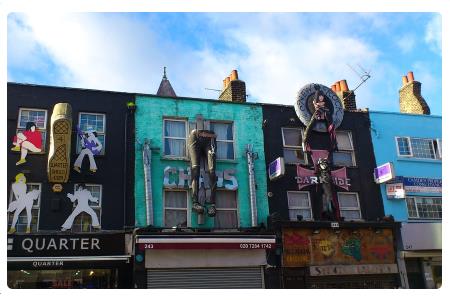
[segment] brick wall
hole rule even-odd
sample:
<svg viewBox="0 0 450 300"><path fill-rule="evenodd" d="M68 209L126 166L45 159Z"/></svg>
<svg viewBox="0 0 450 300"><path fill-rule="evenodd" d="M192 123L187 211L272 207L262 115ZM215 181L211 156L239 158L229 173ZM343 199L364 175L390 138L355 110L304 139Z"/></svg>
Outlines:
<svg viewBox="0 0 450 300"><path fill-rule="evenodd" d="M421 95L421 83L417 81L412 81L407 83L399 90L400 112L404 113L417 114L423 114L428 115L430 114L430 110L425 100Z"/></svg>

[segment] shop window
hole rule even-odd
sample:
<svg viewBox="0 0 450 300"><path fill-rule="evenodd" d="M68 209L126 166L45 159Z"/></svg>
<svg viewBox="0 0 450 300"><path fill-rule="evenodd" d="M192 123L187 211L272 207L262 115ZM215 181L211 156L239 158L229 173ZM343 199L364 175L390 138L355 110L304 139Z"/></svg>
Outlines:
<svg viewBox="0 0 450 300"><path fill-rule="evenodd" d="M341 217L343 217L345 221L354 220L361 220L361 213L358 195L357 193L345 192L339 192L337 193L339 205Z"/></svg>
<svg viewBox="0 0 450 300"><path fill-rule="evenodd" d="M187 126L187 120L164 119L163 122L164 131L163 129L164 151L164 156L182 158L186 157L186 148Z"/></svg>
<svg viewBox="0 0 450 300"><path fill-rule="evenodd" d="M39 109L24 108L20 108L19 111L18 123L17 125L16 134L20 132L27 130L27 123L32 122L36 125L36 129L41 133L42 142L41 153L45 152L46 143L47 127L47 110ZM30 151L27 153L31 154L34 152Z"/></svg>
<svg viewBox="0 0 450 300"><path fill-rule="evenodd" d="M233 127L233 123L229 122L223 122L211 121L210 126L211 131L214 131L217 136L216 141L217 146L216 157L217 159L228 160L234 160L234 140Z"/></svg>
<svg viewBox="0 0 450 300"><path fill-rule="evenodd" d="M397 152L399 157L409 157L427 159L441 159L441 154L442 146L441 139L418 138L408 137L396 137Z"/></svg>
<svg viewBox="0 0 450 300"><path fill-rule="evenodd" d="M165 227L173 227L177 226L182 227L188 227L190 222L188 222L188 204L187 206L188 195L187 191L164 191L164 223Z"/></svg>
<svg viewBox="0 0 450 300"><path fill-rule="evenodd" d="M334 165L341 166L356 166L354 150L352 138L352 133L349 131L336 131L336 138L338 146L338 151L333 152L333 161Z"/></svg>
<svg viewBox="0 0 450 300"><path fill-rule="evenodd" d="M283 148L283 156L286 164L306 164L306 156L304 151L302 147L302 137L303 133L301 129L295 128L282 128Z"/></svg>
<svg viewBox="0 0 450 300"><path fill-rule="evenodd" d="M238 220L237 201L236 192L232 191L218 190L216 193L216 209L215 224L215 228L221 229L225 229L238 228Z"/></svg>
<svg viewBox="0 0 450 300"><path fill-rule="evenodd" d="M288 191L287 194L288 201L289 217L290 221L297 221L299 217L302 220L313 220L312 213L311 204L309 192L293 191Z"/></svg>
<svg viewBox="0 0 450 300"><path fill-rule="evenodd" d="M442 197L406 197L409 219L442 219Z"/></svg>
<svg viewBox="0 0 450 300"><path fill-rule="evenodd" d="M31 222L30 226L31 228L31 232L37 232L39 225L39 216L41 192L41 183L26 183L27 189L27 193L28 193L34 190L39 190L39 197L33 201L33 204L31 208ZM28 224L28 219L26 209L23 209L18 218L16 225L16 232L26 232ZM14 212L9 212L8 215L8 228L11 227L14 215ZM17 201L12 190L11 189L8 206L13 201Z"/></svg>
<svg viewBox="0 0 450 300"><path fill-rule="evenodd" d="M106 115L97 113L89 113L83 112L79 114L78 125L81 131L85 132L88 130L94 130L97 138L102 145L102 148L99 155L105 155L105 129ZM82 147L79 135L77 133L77 147L76 152L78 155L81 151Z"/></svg>
<svg viewBox="0 0 450 300"><path fill-rule="evenodd" d="M74 220L72 227L72 232L90 232L94 231L92 224L92 218L89 214L85 212L81 212ZM102 193L102 186L94 184L85 184L85 188L90 192L93 197L98 199L98 203L93 202L89 202L89 205L93 210L97 216L99 222L101 225L101 215ZM74 210L78 204L76 200L73 205ZM75 192L78 188L78 185L75 183L74 190Z"/></svg>

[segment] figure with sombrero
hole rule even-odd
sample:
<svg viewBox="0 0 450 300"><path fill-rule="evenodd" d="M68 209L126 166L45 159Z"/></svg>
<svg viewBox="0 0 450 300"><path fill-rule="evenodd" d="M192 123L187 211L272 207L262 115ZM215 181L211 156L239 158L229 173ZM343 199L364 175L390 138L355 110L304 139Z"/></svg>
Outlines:
<svg viewBox="0 0 450 300"><path fill-rule="evenodd" d="M84 157L87 155L89 159L90 167L90 171L94 173L97 171L97 166L95 162L94 155L98 155L101 151L103 146L97 137L97 133L92 127L88 127L86 131L82 131L78 128L77 128L80 138L80 142L82 149L79 154L74 164L74 170L81 173L81 167Z"/></svg>

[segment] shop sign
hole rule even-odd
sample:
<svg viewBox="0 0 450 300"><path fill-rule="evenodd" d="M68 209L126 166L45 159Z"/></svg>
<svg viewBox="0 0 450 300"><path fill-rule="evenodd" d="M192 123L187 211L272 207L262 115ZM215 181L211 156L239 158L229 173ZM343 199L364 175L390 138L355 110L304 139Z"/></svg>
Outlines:
<svg viewBox="0 0 450 300"><path fill-rule="evenodd" d="M315 171L304 168L298 165L297 168L297 175L295 178L297 181L299 189L300 190L309 185L323 183L319 177L317 177ZM344 167L337 170L331 171L332 180L334 184L346 190L349 190L350 180L347 176L346 168Z"/></svg>
<svg viewBox="0 0 450 300"><path fill-rule="evenodd" d="M32 266L35 268L44 268L55 267L63 267L64 265L64 261L60 260L50 260L48 261L34 261L32 262Z"/></svg>
<svg viewBox="0 0 450 300"><path fill-rule="evenodd" d="M269 179L272 181L284 176L285 172L285 166L284 159L283 157L279 157L269 164L268 172L269 176Z"/></svg>
<svg viewBox="0 0 450 300"><path fill-rule="evenodd" d="M283 267L302 267L316 265L339 265L374 264L389 264L395 262L395 256L392 233L392 229L383 229L375 230L367 228L357 229L348 229L340 228L339 230L328 228L313 229L309 228L287 228L283 230Z"/></svg>
<svg viewBox="0 0 450 300"><path fill-rule="evenodd" d="M123 234L105 234L107 235L95 234L88 235L80 234L72 235L30 235L26 236L16 235L12 237L8 237L8 257L35 257L88 256L115 255L123 255L125 251L125 240Z"/></svg>
<svg viewBox="0 0 450 300"><path fill-rule="evenodd" d="M317 266L312 266L309 268L311 276L321 276L344 275L354 275L377 274L381 274L398 273L398 268L396 264L366 264L362 265L339 265Z"/></svg>
<svg viewBox="0 0 450 300"><path fill-rule="evenodd" d="M380 184L388 181L394 178L395 177L394 168L393 164L389 162L387 163L382 165L374 169L374 177L375 183Z"/></svg>
<svg viewBox="0 0 450 300"><path fill-rule="evenodd" d="M179 168L167 166L164 170L164 176L163 183L164 187L169 188L188 188L191 181L191 171L190 167L184 168ZM215 171L217 178L217 188L224 188L228 190L237 190L238 184L236 177L234 175L237 171L234 169L227 169L222 171L218 170ZM201 169L199 183L201 184L205 182L205 171Z"/></svg>
<svg viewBox="0 0 450 300"><path fill-rule="evenodd" d="M390 199L398 199L405 198L405 192L404 188L403 183L394 183L390 184L386 184L386 188L387 198Z"/></svg>
<svg viewBox="0 0 450 300"><path fill-rule="evenodd" d="M404 188L406 193L442 193L442 179L425 178L417 177L402 177L403 179Z"/></svg>

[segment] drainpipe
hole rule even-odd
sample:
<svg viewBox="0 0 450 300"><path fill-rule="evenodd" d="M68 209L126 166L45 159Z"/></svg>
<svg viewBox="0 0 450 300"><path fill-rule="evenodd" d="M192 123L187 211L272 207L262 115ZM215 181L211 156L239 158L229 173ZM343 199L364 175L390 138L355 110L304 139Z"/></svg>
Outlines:
<svg viewBox="0 0 450 300"><path fill-rule="evenodd" d="M145 187L146 214L146 226L154 225L153 214L153 202L152 197L151 174L151 156L150 141L145 138L143 148L143 159Z"/></svg>
<svg viewBox="0 0 450 300"><path fill-rule="evenodd" d="M252 227L256 227L257 225L257 213L256 192L256 188L254 170L254 160L258 158L258 157L257 153L253 152L251 143L247 145L246 154L248 167L249 179L249 187L250 199L251 217L251 221Z"/></svg>

